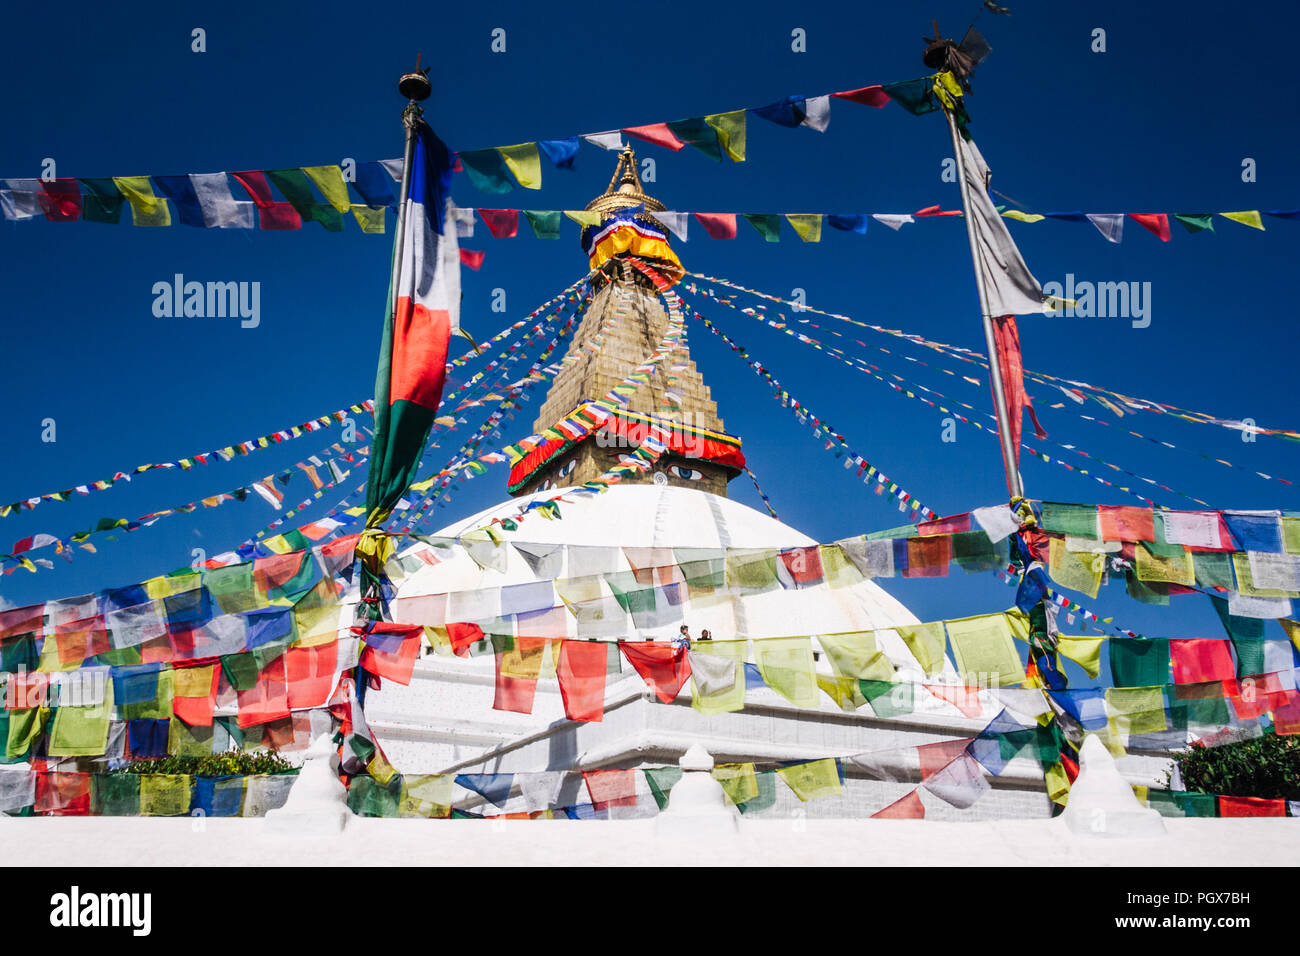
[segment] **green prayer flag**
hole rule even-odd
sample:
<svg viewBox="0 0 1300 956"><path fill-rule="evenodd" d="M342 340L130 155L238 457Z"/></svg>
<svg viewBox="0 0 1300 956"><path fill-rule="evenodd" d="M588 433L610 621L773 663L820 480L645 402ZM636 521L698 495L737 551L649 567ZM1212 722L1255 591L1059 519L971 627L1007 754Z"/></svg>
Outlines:
<svg viewBox="0 0 1300 956"><path fill-rule="evenodd" d="M1040 527L1045 531L1092 539L1099 538L1098 512L1096 505L1080 505L1064 503L1042 502Z"/></svg>
<svg viewBox="0 0 1300 956"><path fill-rule="evenodd" d="M703 116L665 123L678 139L690 145L716 161L721 161L722 155L718 132Z"/></svg>
<svg viewBox="0 0 1300 956"><path fill-rule="evenodd" d="M890 682L862 680L859 684L861 693L868 701L876 716L884 719L911 714L915 708L915 685L910 683L895 684Z"/></svg>
<svg viewBox="0 0 1300 956"><path fill-rule="evenodd" d="M1117 687L1145 687L1168 684L1170 680L1170 647L1167 639L1139 639L1114 637L1107 642L1113 685Z"/></svg>
<svg viewBox="0 0 1300 956"><path fill-rule="evenodd" d="M316 194L306 174L300 169L278 169L265 171L267 178L279 191L304 220L311 220L313 209L318 201Z"/></svg>
<svg viewBox="0 0 1300 956"><path fill-rule="evenodd" d="M660 810L664 810L668 805L670 789L680 780L683 773L680 767L665 767L663 768L648 768L643 770L646 781Z"/></svg>
<svg viewBox="0 0 1300 956"><path fill-rule="evenodd" d="M140 812L140 782L143 775L128 773L93 774L91 778L91 805L93 814L101 816L138 816Z"/></svg>
<svg viewBox="0 0 1300 956"><path fill-rule="evenodd" d="M780 216L776 214L751 214L745 213L744 217L763 237L767 242L778 242L780 238Z"/></svg>
<svg viewBox="0 0 1300 956"><path fill-rule="evenodd" d="M226 655L220 658L222 668L228 681L235 690L250 690L257 685L258 669L256 661L251 651L236 654Z"/></svg>
<svg viewBox="0 0 1300 956"><path fill-rule="evenodd" d="M776 799L776 771L768 770L755 774L755 780L758 791L758 795L737 806L738 810L743 814L757 814L769 809L775 805Z"/></svg>
<svg viewBox="0 0 1300 956"><path fill-rule="evenodd" d="M507 165L504 159L496 149L485 149L458 153L461 163L473 186L480 191L497 194L510 192L513 188Z"/></svg>
<svg viewBox="0 0 1300 956"><path fill-rule="evenodd" d="M352 779L348 792L348 807L359 816L393 818L398 816L402 789L402 777L397 773L386 786L369 776L357 776Z"/></svg>
<svg viewBox="0 0 1300 956"><path fill-rule="evenodd" d="M882 89L888 96L913 115L920 115L937 110L939 108L933 97L933 77L929 76L885 85Z"/></svg>
<svg viewBox="0 0 1300 956"><path fill-rule="evenodd" d="M1185 816L1192 817L1218 817L1217 800L1216 795L1185 792L1175 792L1174 797L1175 802L1183 811Z"/></svg>
<svg viewBox="0 0 1300 956"><path fill-rule="evenodd" d="M1186 228L1188 232L1193 234L1205 230L1214 231L1213 218L1212 212L1207 214L1174 214L1174 218Z"/></svg>
<svg viewBox="0 0 1300 956"><path fill-rule="evenodd" d="M264 596L258 594L254 585L253 562L244 562L219 568L205 569L203 573L203 584L224 614L233 614L256 610L268 606Z"/></svg>
<svg viewBox="0 0 1300 956"><path fill-rule="evenodd" d="M562 213L558 210L525 210L524 213L536 238L541 239L559 239L562 219Z"/></svg>
<svg viewBox="0 0 1300 956"><path fill-rule="evenodd" d="M125 199L111 178L79 179L85 190L82 199L82 218L87 221L114 224L120 224L122 210Z"/></svg>
<svg viewBox="0 0 1300 956"><path fill-rule="evenodd" d="M49 712L47 708L32 707L9 711L8 729L5 752L7 758L21 757L26 754L34 741L39 738L44 728Z"/></svg>

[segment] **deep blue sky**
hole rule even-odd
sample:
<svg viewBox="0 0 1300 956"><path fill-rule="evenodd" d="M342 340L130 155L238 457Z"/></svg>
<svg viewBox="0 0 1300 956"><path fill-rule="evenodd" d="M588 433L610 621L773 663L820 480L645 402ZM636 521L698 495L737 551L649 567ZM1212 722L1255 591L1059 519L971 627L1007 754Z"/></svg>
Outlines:
<svg viewBox="0 0 1300 956"><path fill-rule="evenodd" d="M0 177L36 176L49 156L62 176L161 174L322 164L398 156L402 143L395 79L422 52L435 87L427 117L452 149L472 149L668 120L920 76L921 37L936 14L945 35L961 35L979 3L937 1L924 5L608 4L580 12L561 5L414 5L380 19L354 4L278 5L247 11L144 3L124 18L97 11L59 16L54 56L47 13L15 9L6 21L16 42L0 64L4 130ZM0 500L11 501L253 437L371 396L392 234L269 233L33 222L0 228L7 343L0 365L8 411L0 420ZM1300 83L1281 54L1298 23L1292 4L1126 3L1049 4L1010 0L1013 16L978 20L994 48L969 101L974 133L1002 191L1036 211L1195 212L1299 207L1294 108ZM1269 219L1263 234L1220 219L1213 234L1176 233L1167 245L1129 221L1123 245L1108 245L1089 224L1011 225L1039 280L1151 281L1153 322L1141 331L1118 319L1022 318L1026 366L1262 425L1296 427L1292 317L1300 223ZM934 203L957 207L958 188L939 179L950 145L942 118L834 101L829 132L783 129L750 116L748 163L716 165L697 152L638 149L659 164L653 192L672 209L698 211L910 212ZM983 347L963 225L946 219L890 231L874 222L866 238L829 231L821 245L765 244L746 224L735 242L712 242L697 225L678 253L689 267L783 295L800 286L814 305L968 347ZM996 439L964 427L945 445L937 413L727 310L701 306L867 457L941 514L1001 501L1005 494ZM783 520L824 541L897 524L897 511L851 478L725 349L696 326L693 353ZM21 571L0 580L0 597L17 604L122 584L189 563L191 547L225 551L275 517L262 501L165 520L35 576ZM233 488L315 452L326 442L304 437L282 449L188 473L153 473L117 489L0 520L0 549L37 530L66 534L105 516L131 517ZM1297 491L1079 420L1041 387L1031 387L1051 435L1225 507L1300 507ZM487 250L483 271L465 274L464 325L481 338L505 323L488 309L493 288L506 289L510 319L519 317L586 271L571 222L560 241L491 240L482 224L468 246ZM260 281L262 325L246 330L230 319L155 319L151 286L180 272L190 279ZM1283 477L1300 478L1295 445L1144 414L1124 421L1142 433ZM573 172L544 167L544 189L487 197L458 176L454 196L463 207L579 208L607 184L614 156L584 144ZM927 619L1003 608L1012 594L988 576L885 584ZM1206 601L1187 597L1165 612L1139 606L1112 585L1096 604L1150 634L1217 635ZM1024 463L1029 494L1056 500L1132 503L1132 499L1054 466ZM987 409L988 391L873 351L869 360ZM468 484L444 512L448 520L504 498L504 471ZM190 30L206 29L208 53L190 52ZM492 28L507 29L507 53L490 52ZM1242 158L1257 160L1258 182L1241 182ZM792 28L807 30L807 53L791 52ZM761 508L743 476L732 496ZM1107 53L1089 51L1095 27L1106 29ZM45 417L57 420L57 443L40 442ZM516 423L522 436L536 411L536 401ZM298 477L287 493L296 502L308 486Z"/></svg>

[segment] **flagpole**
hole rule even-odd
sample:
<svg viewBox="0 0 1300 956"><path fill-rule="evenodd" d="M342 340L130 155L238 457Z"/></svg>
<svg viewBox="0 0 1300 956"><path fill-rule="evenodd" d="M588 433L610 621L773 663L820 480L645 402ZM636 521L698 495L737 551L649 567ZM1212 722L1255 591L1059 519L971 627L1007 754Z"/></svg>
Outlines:
<svg viewBox="0 0 1300 956"><path fill-rule="evenodd" d="M1017 465L1017 454L1011 440L1010 419L997 352L993 326L993 317L989 314L986 292L986 279L978 253L978 248L969 198L965 164L959 142L960 134L954 117L949 109L942 110L949 125L961 194L965 221L975 275L989 366L1001 447L1011 498L1023 498L1024 494L1022 481Z"/></svg>
<svg viewBox="0 0 1300 956"><path fill-rule="evenodd" d="M427 70L420 67L421 56L417 54L417 63L414 71L402 75L399 80L398 91L409 100L401 113L405 132L404 157L397 212L397 224L390 271L388 327L395 321L397 304L401 292L398 288L401 266L401 254L405 231L416 136L416 125L422 115L419 103L431 95L431 84L427 77ZM359 705L364 706L369 675L359 663L356 669L356 697ZM383 617L379 607L367 608L367 616L373 621ZM375 600L379 600L379 595L371 595Z"/></svg>

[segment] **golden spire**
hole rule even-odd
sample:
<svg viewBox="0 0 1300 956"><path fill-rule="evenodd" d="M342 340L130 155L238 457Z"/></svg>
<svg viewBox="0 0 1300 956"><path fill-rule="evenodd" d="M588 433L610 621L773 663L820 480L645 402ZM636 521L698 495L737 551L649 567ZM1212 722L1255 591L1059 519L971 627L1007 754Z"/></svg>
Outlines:
<svg viewBox="0 0 1300 956"><path fill-rule="evenodd" d="M666 207L659 201L645 193L638 175L634 151L628 144L621 152L616 168L605 193L588 203L585 209L605 214L644 204L645 209L649 212L664 211Z"/></svg>

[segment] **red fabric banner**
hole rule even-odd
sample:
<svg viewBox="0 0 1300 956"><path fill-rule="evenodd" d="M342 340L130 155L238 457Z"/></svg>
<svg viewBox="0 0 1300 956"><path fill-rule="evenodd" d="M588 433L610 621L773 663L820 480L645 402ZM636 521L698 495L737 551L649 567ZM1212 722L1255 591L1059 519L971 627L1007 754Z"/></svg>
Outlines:
<svg viewBox="0 0 1300 956"><path fill-rule="evenodd" d="M382 622L375 622L369 626L369 631L366 637L367 645L362 652L358 663L368 672L404 685L409 685L415 662L419 655L423 630L421 626Z"/></svg>
<svg viewBox="0 0 1300 956"><path fill-rule="evenodd" d="M291 710L309 709L323 706L329 701L334 689L336 665L338 660L338 644L336 640L319 646L291 648L284 653L289 706ZM418 637L412 644L418 649ZM377 669L382 676L392 676Z"/></svg>
<svg viewBox="0 0 1300 956"><path fill-rule="evenodd" d="M1192 684L1234 679L1235 668L1229 643L1225 640L1203 639L1170 639L1170 650L1174 684Z"/></svg>
<svg viewBox="0 0 1300 956"><path fill-rule="evenodd" d="M1155 538L1153 513L1151 509L1133 506L1121 506L1099 505L1099 523L1101 539L1109 541L1138 542L1155 542Z"/></svg>
<svg viewBox="0 0 1300 956"><path fill-rule="evenodd" d="M199 696L189 697L176 694L173 699L173 714L189 726L212 726L215 704L221 670L220 666L213 666L214 660L210 659L191 666L212 667L210 684L207 689L207 693ZM186 666L178 663L175 665L178 675Z"/></svg>
<svg viewBox="0 0 1300 956"><path fill-rule="evenodd" d="M925 808L916 789L909 794L872 815L871 819L923 819L925 815Z"/></svg>
<svg viewBox="0 0 1300 956"><path fill-rule="evenodd" d="M834 97L877 108L881 108L890 102L891 98L879 84L854 90L837 92L830 94Z"/></svg>
<svg viewBox="0 0 1300 956"><path fill-rule="evenodd" d="M1251 797L1218 796L1219 812L1220 817L1286 817L1286 801L1282 799L1271 799Z"/></svg>
<svg viewBox="0 0 1300 956"><path fill-rule="evenodd" d="M735 239L737 232L737 218L735 213L694 213L695 217L714 240L724 240Z"/></svg>
<svg viewBox="0 0 1300 956"><path fill-rule="evenodd" d="M277 202L273 200L269 183L262 171L251 170L230 173L247 191L258 209L260 228L264 230L294 230L301 229L302 223L299 213L288 202Z"/></svg>
<svg viewBox="0 0 1300 956"><path fill-rule="evenodd" d="M470 623L448 623L446 628L453 652L456 656L469 657L468 650L471 645L484 639L484 633L478 625Z"/></svg>
<svg viewBox="0 0 1300 956"><path fill-rule="evenodd" d="M497 653L496 658L496 681L493 709L528 714L532 713L538 674L547 642L546 638L528 637L516 637L514 653Z"/></svg>
<svg viewBox="0 0 1300 956"><path fill-rule="evenodd" d="M486 225L491 235L495 238L512 238L517 236L519 211L512 209L487 209L479 208L477 212Z"/></svg>
<svg viewBox="0 0 1300 956"><path fill-rule="evenodd" d="M237 692L238 704L238 726L245 729L276 719L289 716L288 691L285 675L285 662L283 654L268 665L259 673L257 682L251 690Z"/></svg>
<svg viewBox="0 0 1300 956"><path fill-rule="evenodd" d="M613 806L627 806L637 804L635 770L631 769L616 769L610 770L583 771L583 775L594 809L603 810Z"/></svg>
<svg viewBox="0 0 1300 956"><path fill-rule="evenodd" d="M564 640L562 645L557 668L557 675L566 715L570 720L589 721L599 721L603 719L603 709L606 681L607 655L606 644L599 642Z"/></svg>
<svg viewBox="0 0 1300 956"><path fill-rule="evenodd" d="M679 139L665 123L657 123L638 127L624 128L622 132L654 144L676 151L682 150L686 144Z"/></svg>
<svg viewBox="0 0 1300 956"><path fill-rule="evenodd" d="M1014 450L1015 462L1018 469L1023 412L1027 410L1034 425L1036 437L1045 438L1047 434L1039 422L1024 388L1021 352L1015 315L1007 315L992 318L992 323L995 346L1008 410L1010 442ZM1007 482L1010 488L1010 475Z"/></svg>
<svg viewBox="0 0 1300 956"><path fill-rule="evenodd" d="M655 693L661 702L670 703L674 700L691 673L687 649L660 642L620 642L620 648L624 656L638 674Z"/></svg>
<svg viewBox="0 0 1300 956"><path fill-rule="evenodd" d="M41 197L41 206L48 221L72 221L80 219L82 214L82 200L79 182L74 178L60 178L53 181L40 181L45 194Z"/></svg>
<svg viewBox="0 0 1300 956"><path fill-rule="evenodd" d="M1156 235L1163 241L1168 242L1171 237L1170 228L1167 214L1128 214L1129 217Z"/></svg>

